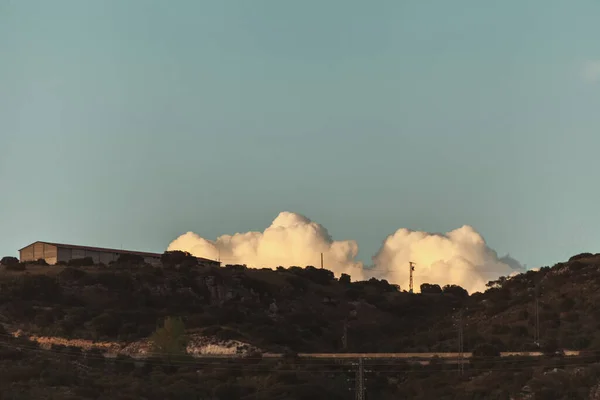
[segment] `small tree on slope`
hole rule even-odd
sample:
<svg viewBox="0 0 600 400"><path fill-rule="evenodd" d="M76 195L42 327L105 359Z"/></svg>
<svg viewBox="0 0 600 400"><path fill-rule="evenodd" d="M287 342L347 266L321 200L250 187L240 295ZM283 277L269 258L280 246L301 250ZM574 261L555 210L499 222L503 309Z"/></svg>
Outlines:
<svg viewBox="0 0 600 400"><path fill-rule="evenodd" d="M187 342L185 334L185 327L181 318L168 317L164 320L163 327L159 327L151 337L152 351L154 353L166 357L169 361L173 359L173 357L179 357L185 355Z"/></svg>

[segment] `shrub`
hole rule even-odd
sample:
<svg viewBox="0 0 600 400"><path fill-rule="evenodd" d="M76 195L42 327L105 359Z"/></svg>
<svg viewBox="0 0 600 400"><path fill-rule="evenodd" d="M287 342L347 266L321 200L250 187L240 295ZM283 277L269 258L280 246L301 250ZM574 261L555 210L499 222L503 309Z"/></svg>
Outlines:
<svg viewBox="0 0 600 400"><path fill-rule="evenodd" d="M420 289L421 293L426 294L441 294L442 290L440 286L436 284L432 284L424 283L420 285Z"/></svg>
<svg viewBox="0 0 600 400"><path fill-rule="evenodd" d="M375 278L371 278L365 283L369 286L375 287L378 291L385 292L392 292L399 291L400 287L397 285L390 284L386 279L379 280Z"/></svg>
<svg viewBox="0 0 600 400"><path fill-rule="evenodd" d="M307 266L304 270L304 276L315 283L323 285L327 285L336 279L335 278L333 272L325 269L318 269L312 266Z"/></svg>
<svg viewBox="0 0 600 400"><path fill-rule="evenodd" d="M545 340L541 343L541 349L544 354L550 356L555 355L559 350L560 349L558 341L556 338L551 336Z"/></svg>
<svg viewBox="0 0 600 400"><path fill-rule="evenodd" d="M345 291L345 297L349 299L351 301L355 301L359 299L363 294L362 292L354 288L351 288Z"/></svg>
<svg viewBox="0 0 600 400"><path fill-rule="evenodd" d="M589 258L594 256L593 254L589 253L583 253L573 256L568 260L569 262L581 259Z"/></svg>
<svg viewBox="0 0 600 400"><path fill-rule="evenodd" d="M346 285L351 283L351 279L350 275L343 273L342 273L339 279L339 282Z"/></svg>
<svg viewBox="0 0 600 400"><path fill-rule="evenodd" d="M82 258L78 258L69 260L67 263L68 266L77 266L81 267L82 266L90 266L94 265L94 262L92 257L86 257Z"/></svg>
<svg viewBox="0 0 600 400"><path fill-rule="evenodd" d="M294 289L298 291L303 292L308 288L308 284L306 280L300 277L296 276L289 276L288 278L287 276L287 281Z"/></svg>
<svg viewBox="0 0 600 400"><path fill-rule="evenodd" d="M69 281L76 281L81 280L87 277L88 274L84 271L70 267L67 267L57 275L60 280Z"/></svg>
<svg viewBox="0 0 600 400"><path fill-rule="evenodd" d="M145 263L144 257L140 255L134 254L133 254L126 253L122 254L118 257L117 262L119 264L140 265Z"/></svg>
<svg viewBox="0 0 600 400"><path fill-rule="evenodd" d="M455 296L459 298L465 298L469 296L467 291L463 288L460 286L452 284L453 285L448 285L444 286L443 291L444 294L450 294Z"/></svg>
<svg viewBox="0 0 600 400"><path fill-rule="evenodd" d="M5 257L3 257L0 261L0 265L7 266L14 266L19 264L19 260L15 257L7 256Z"/></svg>
<svg viewBox="0 0 600 400"><path fill-rule="evenodd" d="M18 263L16 264L6 265L5 269L8 271L25 271L26 269L26 265L24 264Z"/></svg>
<svg viewBox="0 0 600 400"><path fill-rule="evenodd" d="M186 350L186 346L185 327L183 321L179 318L167 317L164 321L163 327L158 328L151 338L152 350L153 352L170 358L173 356L179 356L185 354Z"/></svg>
<svg viewBox="0 0 600 400"><path fill-rule="evenodd" d="M184 264L189 265L197 265L197 258L187 252L179 251L166 251L161 257L161 262L165 267L172 268L178 265Z"/></svg>
<svg viewBox="0 0 600 400"><path fill-rule="evenodd" d="M113 313L104 313L99 315L94 318L88 323L88 327L96 333L96 337L100 337L104 336L115 337L117 336L121 325L120 320Z"/></svg>

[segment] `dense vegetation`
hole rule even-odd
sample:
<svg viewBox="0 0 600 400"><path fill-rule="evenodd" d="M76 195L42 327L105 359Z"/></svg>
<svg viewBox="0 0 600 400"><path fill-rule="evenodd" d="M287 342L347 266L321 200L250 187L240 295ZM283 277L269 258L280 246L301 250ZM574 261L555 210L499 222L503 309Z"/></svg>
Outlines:
<svg viewBox="0 0 600 400"><path fill-rule="evenodd" d="M234 362L195 360L182 354L135 364L130 358L107 362L99 354L83 356L78 348L38 350L36 344L2 334L4 344L0 349L0 398L163 398L247 399L346 398L354 367L346 363L303 361L293 357L294 352L401 352L456 351L458 315L462 315L465 351L474 351L476 356L461 377L455 367L435 362L428 366L412 366L397 362L370 361L369 396L379 399L404 397L415 399L508 399L509 395L535 398L564 399L592 398L600 380L595 354L600 348L600 315L595 305L600 299L600 256L584 254L571 258L568 262L488 283L488 291L470 295L458 286L423 285L421 294L410 294L383 280L351 282L347 275L336 279L330 271L310 267L269 270L248 269L243 266L214 267L198 265L194 258L178 253L164 254L162 269L145 265L138 259L122 259L110 266L64 266L22 265L8 259L0 273L0 322L7 331L21 330L33 334L98 340L131 341L152 336L166 348L181 348L181 343L169 343L164 330L186 330L224 339L237 339L263 349L291 354L286 360L268 361L256 356ZM497 358L498 352L540 349L534 342L536 296L538 300L540 348L549 355L539 360ZM560 355L562 349L587 350L587 355L569 359ZM161 328L156 326L169 316L176 317ZM344 324L348 332L346 348L343 341Z"/></svg>

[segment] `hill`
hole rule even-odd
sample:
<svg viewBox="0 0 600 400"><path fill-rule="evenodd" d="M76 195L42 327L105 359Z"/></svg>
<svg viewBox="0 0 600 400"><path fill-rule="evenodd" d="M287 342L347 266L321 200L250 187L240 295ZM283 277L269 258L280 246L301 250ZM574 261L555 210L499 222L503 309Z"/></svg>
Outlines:
<svg viewBox="0 0 600 400"><path fill-rule="evenodd" d="M502 398L517 393L524 398L534 392L537 399L560 381L558 398L588 398L600 380L595 353L599 345L600 316L595 308L600 282L600 255L581 254L564 263L489 283L487 292L468 295L461 287L428 285L418 294L408 293L385 281L350 282L348 275L336 279L330 271L310 267L269 270L248 269L243 266L211 267L198 265L188 257L166 257L162 269L127 260L112 265L75 267L31 265L0 269L0 322L4 330L3 368L11 371L2 382L26 382L13 392L38 398L32 389L67 397L77 391L79 398L97 398L80 391L87 379L96 382L96 393L113 385L95 369L100 361L102 375L123 374L118 365L127 365L127 383L138 382L139 390L122 391L123 398L154 398L151 393L161 393L164 398L193 398L197 397L169 397L173 393L205 390L214 398L347 398L349 378L355 369L347 363L300 361L292 357L297 352L441 352L458 350L457 327L463 325L465 351L474 351L481 356L470 363L463 378L456 376L456 367L433 363L427 367L394 362L369 362L373 377L369 387L381 398L393 398L402 393L416 399L451 398L466 391L473 398ZM99 351L84 353L73 347L55 346L43 351L39 349L40 336L60 338L66 343L111 344L117 351L134 348L148 339L166 317L180 316L196 348L236 342L236 352L246 353L246 363L184 359L167 365L162 360L148 361L141 370L127 357L108 368ZM497 351L535 350L536 324L539 328L540 346L550 356L539 361L495 359ZM591 352L575 361L552 356L559 349L585 350ZM259 352L289 353L291 358L278 361L260 361ZM58 366L67 376L44 379L50 365ZM150 370L162 377L149 383ZM160 382L162 389L146 390ZM199 373L207 375L197 382ZM346 347L342 338L347 331Z"/></svg>

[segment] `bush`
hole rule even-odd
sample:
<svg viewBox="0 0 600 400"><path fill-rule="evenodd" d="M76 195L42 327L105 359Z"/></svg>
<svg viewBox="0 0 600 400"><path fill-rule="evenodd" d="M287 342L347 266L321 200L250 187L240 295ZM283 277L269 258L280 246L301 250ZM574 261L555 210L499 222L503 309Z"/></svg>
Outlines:
<svg viewBox="0 0 600 400"><path fill-rule="evenodd" d="M5 268L7 271L25 271L26 269L26 265L24 264L18 263L16 264L6 265Z"/></svg>
<svg viewBox="0 0 600 400"><path fill-rule="evenodd" d="M459 298L465 298L469 296L467 291L463 288L460 286L452 284L453 285L448 285L444 286L443 291L444 294L450 294L455 296Z"/></svg>
<svg viewBox="0 0 600 400"><path fill-rule="evenodd" d="M117 262L119 264L140 265L145 263L145 261L144 257L136 254L131 254L125 253L123 254L122 254L118 257Z"/></svg>
<svg viewBox="0 0 600 400"><path fill-rule="evenodd" d="M420 289L421 293L426 294L441 294L442 290L440 286L436 284L432 284L424 283L420 285Z"/></svg>
<svg viewBox="0 0 600 400"><path fill-rule="evenodd" d="M323 285L327 285L336 279L335 278L333 272L325 269L318 269L312 266L307 266L304 270L304 276L315 283Z"/></svg>
<svg viewBox="0 0 600 400"><path fill-rule="evenodd" d="M189 265L197 265L198 261L196 257L187 252L179 251L166 251L161 257L161 262L165 267L172 268L176 267L176 266L184 264Z"/></svg>
<svg viewBox="0 0 600 400"><path fill-rule="evenodd" d="M287 282L296 290L302 292L306 291L308 287L308 282L304 279L298 276L291 276L287 277Z"/></svg>
<svg viewBox="0 0 600 400"><path fill-rule="evenodd" d="M351 279L350 275L343 273L342 273L339 279L339 282L346 285L351 283Z"/></svg>
<svg viewBox="0 0 600 400"><path fill-rule="evenodd" d="M14 266L19 264L19 260L15 257L7 256L5 257L3 257L0 261L0 265L7 266Z"/></svg>
<svg viewBox="0 0 600 400"><path fill-rule="evenodd" d="M81 280L87 277L88 275L86 272L81 270L70 267L67 267L57 275L60 280L63 281L76 281Z"/></svg>
<svg viewBox="0 0 600 400"><path fill-rule="evenodd" d="M87 324L89 328L94 331L97 337L107 336L111 337L115 337L118 335L121 324L121 322L117 316L111 313L106 312L99 315L94 318Z"/></svg>
<svg viewBox="0 0 600 400"><path fill-rule="evenodd" d="M163 327L158 328L152 336L150 340L153 352L159 355L165 356L168 358L185 354L186 352L186 344L187 340L185 334L185 327L183 321L179 318L168 317L164 320Z"/></svg>
<svg viewBox="0 0 600 400"><path fill-rule="evenodd" d="M345 291L345 297L351 301L355 301L362 297L363 293L360 291L354 288L351 288Z"/></svg>
<svg viewBox="0 0 600 400"><path fill-rule="evenodd" d="M569 262L581 259L589 258L594 256L593 254L589 253L583 253L573 256L568 260Z"/></svg>
<svg viewBox="0 0 600 400"><path fill-rule="evenodd" d="M400 287L397 285L390 284L386 279L379 280L375 278L370 278L366 283L370 286L375 287L378 291L383 292L392 292L399 291Z"/></svg>
<svg viewBox="0 0 600 400"><path fill-rule="evenodd" d="M68 266L79 266L77 267L86 266L93 266L94 262L92 257L85 257L83 258L78 258L69 260L67 263Z"/></svg>

